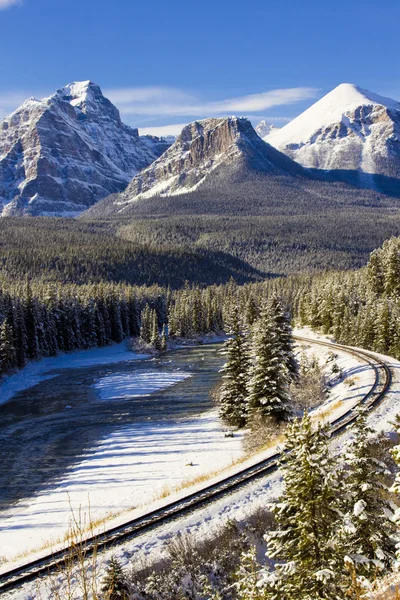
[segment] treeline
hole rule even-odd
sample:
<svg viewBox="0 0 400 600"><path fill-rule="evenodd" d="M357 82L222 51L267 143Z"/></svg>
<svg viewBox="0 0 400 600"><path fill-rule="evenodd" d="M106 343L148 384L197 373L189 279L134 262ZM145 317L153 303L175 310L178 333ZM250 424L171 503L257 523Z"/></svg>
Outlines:
<svg viewBox="0 0 400 600"><path fill-rule="evenodd" d="M266 280L260 283L238 285L232 278L227 284L202 287L188 283L178 290L157 286L133 286L122 283L101 282L78 285L67 283L11 278L0 273L0 374L25 365L27 360L56 355L60 352L106 345L111 342L119 342L127 336L140 336L141 316L147 305L155 313L160 335L165 324L171 337L194 337L213 332L227 331L233 310L236 306L244 327L250 326L259 314L261 305L275 295L282 299L284 312L289 308L297 322L333 335L338 342L360 346L400 358L400 238L393 238L372 253L367 267L358 271L337 272Z"/></svg>
<svg viewBox="0 0 400 600"><path fill-rule="evenodd" d="M131 241L123 239L118 233L116 225L111 223L86 223L70 219L37 217L33 218L0 218L0 276L12 280L31 278L47 282L53 282L76 284L110 282L134 285L160 285L178 289L188 280L197 285L224 284L232 277L239 283L261 280L264 275L242 260L218 249L195 248L188 245L155 245L145 241Z"/></svg>
<svg viewBox="0 0 400 600"><path fill-rule="evenodd" d="M0 283L0 374L22 367L30 360L55 355L60 352L104 346L112 342L120 342L127 337L141 337L157 346L156 335L168 326L170 337L195 337L212 332L219 332L223 330L232 305L238 303L244 310L253 296L250 286L237 286L233 280L226 285L201 288L187 284L181 290L173 291L158 286L140 287L108 283L77 285L35 282L4 282Z"/></svg>
<svg viewBox="0 0 400 600"><path fill-rule="evenodd" d="M386 241L381 248L372 252L367 267L358 271L340 272L329 273L280 283L280 290L292 304L294 315L300 324L310 326L334 337L337 342L362 347L400 359L400 238L393 238Z"/></svg>

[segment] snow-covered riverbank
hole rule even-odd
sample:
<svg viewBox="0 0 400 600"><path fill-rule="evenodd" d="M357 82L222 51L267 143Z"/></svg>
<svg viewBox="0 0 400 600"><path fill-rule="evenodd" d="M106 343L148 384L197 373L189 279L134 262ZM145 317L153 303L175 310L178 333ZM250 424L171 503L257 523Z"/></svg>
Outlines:
<svg viewBox="0 0 400 600"><path fill-rule="evenodd" d="M136 353L132 351L127 340L118 344L94 349L76 351L66 354L61 354L55 357L45 358L41 360L28 363L25 367L16 373L7 377L0 384L0 404L3 404L11 399L18 393L34 386L45 380L57 377L57 371L69 368L88 367L98 365L116 363L147 358L145 354Z"/></svg>

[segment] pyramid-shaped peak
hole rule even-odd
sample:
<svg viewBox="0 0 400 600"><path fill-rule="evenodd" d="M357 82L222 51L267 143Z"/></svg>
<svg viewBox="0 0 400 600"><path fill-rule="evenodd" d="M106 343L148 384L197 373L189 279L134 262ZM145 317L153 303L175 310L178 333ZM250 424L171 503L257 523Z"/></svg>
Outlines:
<svg viewBox="0 0 400 600"><path fill-rule="evenodd" d="M80 100L82 101L88 98L88 96L102 96L101 90L99 86L93 82L89 80L85 81L78 81L72 82L63 87L55 93L57 94L65 96L74 100Z"/></svg>
<svg viewBox="0 0 400 600"><path fill-rule="evenodd" d="M335 88L320 100L321 103L336 102L339 108L343 109L348 106L350 108L363 105L380 105L399 110L400 108L400 103L390 98L379 95L366 89L360 87L352 83L342 83Z"/></svg>
<svg viewBox="0 0 400 600"><path fill-rule="evenodd" d="M384 97L350 83L343 83L324 96L305 111L282 128L271 133L268 139L269 143L280 149L292 144L302 144L314 136L316 132L330 127L335 124L341 123L345 115L350 113L362 106L382 106L396 111L400 110L400 103L392 99Z"/></svg>

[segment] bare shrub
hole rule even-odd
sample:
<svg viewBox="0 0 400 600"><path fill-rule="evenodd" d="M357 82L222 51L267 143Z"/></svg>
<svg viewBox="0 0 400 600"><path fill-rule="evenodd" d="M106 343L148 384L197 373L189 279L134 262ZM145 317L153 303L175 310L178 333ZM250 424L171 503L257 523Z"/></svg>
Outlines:
<svg viewBox="0 0 400 600"><path fill-rule="evenodd" d="M285 422L278 423L273 417L265 416L258 412L255 412L249 421L247 430L243 439L243 443L246 453L251 454L256 452L262 449L266 449L275 445L283 439L283 435L287 425Z"/></svg>
<svg viewBox="0 0 400 600"><path fill-rule="evenodd" d="M249 515L246 521L246 530L247 530L256 537L258 541L262 542L266 533L269 531L274 529L276 523L275 516L268 508L260 507Z"/></svg>
<svg viewBox="0 0 400 600"><path fill-rule="evenodd" d="M300 361L300 372L298 382L292 385L290 390L293 408L295 412L301 413L324 402L327 394L326 378L317 358L314 356L309 357L305 354L303 354Z"/></svg>

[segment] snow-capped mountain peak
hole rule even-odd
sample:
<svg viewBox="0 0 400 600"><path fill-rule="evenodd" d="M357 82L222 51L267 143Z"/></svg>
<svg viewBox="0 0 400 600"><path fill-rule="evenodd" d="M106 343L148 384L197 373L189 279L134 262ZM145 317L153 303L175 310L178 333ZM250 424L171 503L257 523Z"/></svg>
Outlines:
<svg viewBox="0 0 400 600"><path fill-rule="evenodd" d="M278 128L264 119L263 119L256 125L255 130L260 137L264 139L267 137L276 130L278 129Z"/></svg>
<svg viewBox="0 0 400 600"><path fill-rule="evenodd" d="M354 182L388 192L398 187L397 180L400 180L400 103L392 99L381 96L350 83L345 83L338 86L281 129L272 132L268 138L268 142L305 167L338 174Z"/></svg>
<svg viewBox="0 0 400 600"><path fill-rule="evenodd" d="M0 122L0 212L3 204L3 214L40 214L71 215L80 212L107 195L123 190L135 174L158 158L171 145L164 140L148 136L140 137L137 130L122 123L118 109L103 95L99 86L90 81L70 83L43 100L28 99L13 113Z"/></svg>

